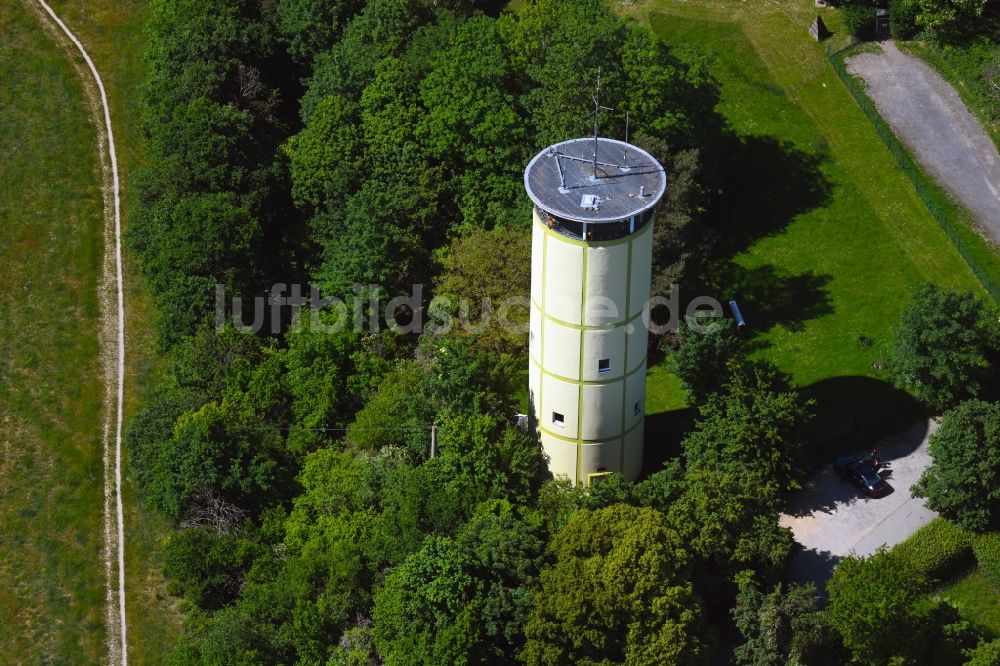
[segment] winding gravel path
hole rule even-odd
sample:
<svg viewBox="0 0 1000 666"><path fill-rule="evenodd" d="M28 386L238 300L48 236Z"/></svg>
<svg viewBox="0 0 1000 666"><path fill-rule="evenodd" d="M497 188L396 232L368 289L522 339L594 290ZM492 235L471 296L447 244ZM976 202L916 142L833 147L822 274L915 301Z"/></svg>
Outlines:
<svg viewBox="0 0 1000 666"><path fill-rule="evenodd" d="M867 92L884 118L927 172L969 210L996 242L1000 243L1000 155L990 139L951 86L930 66L918 58L902 52L892 41L881 42L882 53L861 53L847 60L848 71L865 79Z"/></svg>
<svg viewBox="0 0 1000 666"><path fill-rule="evenodd" d="M101 354L105 370L106 400L104 419L104 555L108 578L107 605L108 662L127 665L127 630L125 606L124 530L121 465L125 362L124 307L121 235L120 192L118 163L107 95L100 75L84 46L45 0L37 0L38 4L80 53L93 79L89 81L79 66L74 64L81 76L87 96L97 120L98 142L103 171L102 195L105 202L105 255L99 292L102 316ZM113 563L117 563L117 586L112 575ZM112 457L111 436L112 428L114 432ZM108 406L114 403L114 412Z"/></svg>

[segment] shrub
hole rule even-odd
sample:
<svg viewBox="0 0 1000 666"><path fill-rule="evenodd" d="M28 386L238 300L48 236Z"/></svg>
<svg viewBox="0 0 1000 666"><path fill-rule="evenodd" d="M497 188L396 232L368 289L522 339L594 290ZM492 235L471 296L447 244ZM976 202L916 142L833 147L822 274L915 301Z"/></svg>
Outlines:
<svg viewBox="0 0 1000 666"><path fill-rule="evenodd" d="M264 553L264 547L251 536L234 533L221 534L208 526L174 532L168 541L164 550L164 572L168 580L168 591L172 594L183 597L193 604L203 609L210 610L221 608L236 598L243 585L242 573L253 560Z"/></svg>
<svg viewBox="0 0 1000 666"><path fill-rule="evenodd" d="M1000 119L1000 107L994 94L995 92L989 81L989 77L995 70L1000 59L1000 45L988 36L983 35L967 43L956 45L933 41L927 43L934 57L933 64L940 69L948 69L961 81L973 104L981 113L987 124L991 126L995 135ZM1000 76L994 75L996 80L1000 81Z"/></svg>
<svg viewBox="0 0 1000 666"><path fill-rule="evenodd" d="M950 522L942 518L937 518L894 548L894 554L903 559L928 579L945 580L959 573L973 563L971 538L968 533Z"/></svg>
<svg viewBox="0 0 1000 666"><path fill-rule="evenodd" d="M994 666L1000 662L1000 639L989 642L983 642L976 648L967 654L968 660L965 666Z"/></svg>
<svg viewBox="0 0 1000 666"><path fill-rule="evenodd" d="M973 542L973 548L976 560L983 575L993 583L1000 584L1000 531L976 536Z"/></svg>
<svg viewBox="0 0 1000 666"><path fill-rule="evenodd" d="M906 560L881 547L877 552L869 557L848 556L838 563L827 585L829 601L826 609L832 624L839 632L857 662L864 664L885 664L911 650L915 647L906 641L900 641L900 636L913 636L919 625L919 618L914 616L914 605L923 591L928 590L928 580Z"/></svg>
<svg viewBox="0 0 1000 666"><path fill-rule="evenodd" d="M841 17L846 31L853 36L859 39L867 39L873 36L874 30L875 11L873 7L852 5L845 5L840 8Z"/></svg>
<svg viewBox="0 0 1000 666"><path fill-rule="evenodd" d="M890 28L890 34L893 39L910 39L918 32L918 28L916 24L917 8L913 0L890 0L889 6Z"/></svg>

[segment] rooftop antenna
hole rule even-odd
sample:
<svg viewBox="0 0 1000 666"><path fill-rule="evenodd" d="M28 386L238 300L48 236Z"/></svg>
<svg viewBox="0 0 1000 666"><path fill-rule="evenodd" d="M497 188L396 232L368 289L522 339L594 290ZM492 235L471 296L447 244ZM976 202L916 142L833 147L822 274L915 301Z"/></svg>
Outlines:
<svg viewBox="0 0 1000 666"><path fill-rule="evenodd" d="M628 140L629 118L629 113L630 112L626 111L625 137L625 143L623 157L623 168L627 168L627 156Z"/></svg>
<svg viewBox="0 0 1000 666"><path fill-rule="evenodd" d="M601 69L599 65L598 72L596 93L592 98L594 105L594 141L593 164L593 178L597 180L597 168L598 164L597 159L599 127L599 114L600 110L614 111L614 109L599 104Z"/></svg>

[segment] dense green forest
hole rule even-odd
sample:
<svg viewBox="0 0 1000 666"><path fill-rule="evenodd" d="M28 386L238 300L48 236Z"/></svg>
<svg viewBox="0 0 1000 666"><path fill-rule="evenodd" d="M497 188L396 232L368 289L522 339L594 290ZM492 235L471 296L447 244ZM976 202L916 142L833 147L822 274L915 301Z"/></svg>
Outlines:
<svg viewBox="0 0 1000 666"><path fill-rule="evenodd" d="M176 664L695 664L711 662L736 643L741 663L841 664L868 649L846 630L857 617L817 610L815 589L780 583L794 540L776 521L783 493L799 485L806 424L815 408L770 364L748 360L728 325L692 337L689 322L665 343L699 416L679 455L634 485L617 476L585 492L549 475L539 443L515 425L527 341L502 330L400 333L391 327L331 327L335 309L298 313L278 292L293 283L314 285L366 321L392 298L423 284L420 308L439 295L479 299L528 294L530 208L522 188L523 165L544 145L592 132L591 98L600 71L602 99L615 101L601 133L623 137L627 111L635 142L655 155L668 170L668 191L655 220L654 291L674 282L696 286L697 267L722 240L711 219L712 206L738 178L725 166L726 131L714 110L719 94L700 54L681 45L669 45L594 0L538 0L504 12L497 3L462 0L157 0L150 25L142 116L150 155L129 234L160 308L157 334L170 371L126 432L130 471L148 501L178 525L165 547L166 576L186 608L185 636L170 659ZM217 285L246 306L256 302L264 317L257 335L216 323ZM933 644L950 627L930 611L920 617L921 645ZM436 456L431 457L431 425L437 426ZM778 631L781 645L760 647Z"/></svg>

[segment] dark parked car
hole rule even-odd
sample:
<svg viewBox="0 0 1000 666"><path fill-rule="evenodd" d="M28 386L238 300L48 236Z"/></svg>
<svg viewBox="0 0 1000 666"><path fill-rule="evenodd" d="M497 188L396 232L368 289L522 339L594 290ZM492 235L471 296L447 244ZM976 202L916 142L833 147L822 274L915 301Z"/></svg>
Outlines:
<svg viewBox="0 0 1000 666"><path fill-rule="evenodd" d="M871 462L849 457L841 457L833 465L835 473L854 484L866 494L871 497L876 497L883 494L890 488Z"/></svg>

